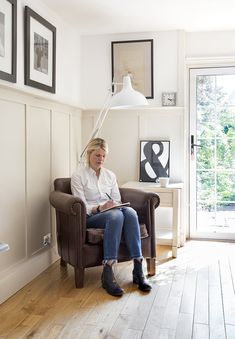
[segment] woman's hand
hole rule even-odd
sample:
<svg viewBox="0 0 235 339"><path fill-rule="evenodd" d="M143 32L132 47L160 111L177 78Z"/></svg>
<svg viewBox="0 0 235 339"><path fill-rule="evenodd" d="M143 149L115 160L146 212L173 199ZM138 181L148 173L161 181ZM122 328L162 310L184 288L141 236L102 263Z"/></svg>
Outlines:
<svg viewBox="0 0 235 339"><path fill-rule="evenodd" d="M112 200L109 200L102 205L100 205L100 211L102 211L108 208L114 207L114 206L118 204L116 203Z"/></svg>

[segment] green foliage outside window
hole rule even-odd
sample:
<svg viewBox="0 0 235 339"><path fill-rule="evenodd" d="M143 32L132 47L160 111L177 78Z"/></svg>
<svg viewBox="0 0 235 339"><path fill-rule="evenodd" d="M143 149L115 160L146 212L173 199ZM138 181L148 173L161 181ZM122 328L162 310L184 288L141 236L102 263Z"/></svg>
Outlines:
<svg viewBox="0 0 235 339"><path fill-rule="evenodd" d="M230 99L227 92L222 87L217 84L217 76L197 76L197 143L201 143L202 147L197 149L197 183L199 195L197 198L209 208L216 203L224 205L235 202L235 104L231 105ZM235 94L235 85L234 92Z"/></svg>

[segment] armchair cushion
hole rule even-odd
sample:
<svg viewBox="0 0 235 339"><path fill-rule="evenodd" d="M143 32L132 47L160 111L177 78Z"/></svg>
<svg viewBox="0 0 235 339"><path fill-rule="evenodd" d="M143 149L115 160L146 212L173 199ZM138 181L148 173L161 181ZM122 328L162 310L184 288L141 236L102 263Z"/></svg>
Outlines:
<svg viewBox="0 0 235 339"><path fill-rule="evenodd" d="M86 242L90 244L102 244L104 235L104 229L100 228L88 228L86 231ZM141 225L140 223L140 229L141 239L147 238L148 236L146 225L142 223ZM124 241L123 239L122 241Z"/></svg>

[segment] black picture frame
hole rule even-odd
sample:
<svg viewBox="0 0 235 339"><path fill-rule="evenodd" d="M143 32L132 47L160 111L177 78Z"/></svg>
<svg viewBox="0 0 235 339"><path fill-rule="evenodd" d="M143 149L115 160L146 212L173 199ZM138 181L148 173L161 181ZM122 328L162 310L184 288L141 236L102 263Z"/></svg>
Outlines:
<svg viewBox="0 0 235 339"><path fill-rule="evenodd" d="M17 0L4 0L5 5L6 3L6 8L1 8L0 11L0 56L1 60L0 65L0 79L15 83L16 82L17 62ZM10 4L11 8L8 8Z"/></svg>
<svg viewBox="0 0 235 339"><path fill-rule="evenodd" d="M56 27L43 18L26 5L25 8L25 85L31 86L48 92L55 93L56 91Z"/></svg>
<svg viewBox="0 0 235 339"><path fill-rule="evenodd" d="M158 182L159 177L170 177L170 141L166 140L140 140L140 164L139 181L144 182Z"/></svg>
<svg viewBox="0 0 235 339"><path fill-rule="evenodd" d="M142 40L113 41L111 41L111 63L112 83L122 83L123 76L130 74L133 88L138 91L142 93L147 99L152 99L154 96L153 66L153 39L146 39Z"/></svg>

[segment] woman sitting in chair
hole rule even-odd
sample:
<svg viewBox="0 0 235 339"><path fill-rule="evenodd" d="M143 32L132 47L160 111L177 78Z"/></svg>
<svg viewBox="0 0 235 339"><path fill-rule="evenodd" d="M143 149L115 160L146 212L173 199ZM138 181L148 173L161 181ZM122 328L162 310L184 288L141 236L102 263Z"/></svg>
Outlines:
<svg viewBox="0 0 235 339"><path fill-rule="evenodd" d="M103 252L104 250L103 259L102 287L110 294L114 296L121 296L124 291L118 284L115 279L112 267L117 261L120 242L123 233L127 247L129 251L130 255L134 262L133 277L133 283L138 284L138 288L142 291L147 292L151 290L151 286L143 274L142 265L143 258L141 249L140 228L137 213L132 207L111 208L114 207L122 202L115 174L102 166L108 153L108 145L102 138L97 138L90 141L86 150L86 158L87 162L86 166L80 166L78 170L72 175L71 182L71 189L74 196L77 196L83 200L86 206L87 212L87 227L98 228L104 227ZM105 211L108 207L113 209Z"/></svg>

